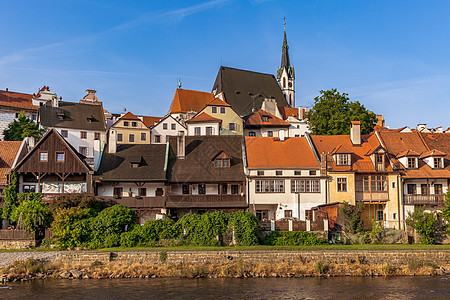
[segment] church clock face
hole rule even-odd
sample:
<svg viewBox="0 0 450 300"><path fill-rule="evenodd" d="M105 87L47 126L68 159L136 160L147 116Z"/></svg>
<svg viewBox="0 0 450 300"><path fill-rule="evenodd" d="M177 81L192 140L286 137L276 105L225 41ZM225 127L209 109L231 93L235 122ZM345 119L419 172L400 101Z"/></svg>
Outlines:
<svg viewBox="0 0 450 300"><path fill-rule="evenodd" d="M292 82L289 82L288 85L290 87L292 87Z"/></svg>

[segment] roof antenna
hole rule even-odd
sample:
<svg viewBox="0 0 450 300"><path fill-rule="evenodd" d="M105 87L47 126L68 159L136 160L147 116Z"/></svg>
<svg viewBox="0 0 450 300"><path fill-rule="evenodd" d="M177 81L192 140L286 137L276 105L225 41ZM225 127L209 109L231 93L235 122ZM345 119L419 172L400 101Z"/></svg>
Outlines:
<svg viewBox="0 0 450 300"><path fill-rule="evenodd" d="M182 83L181 84L181 80L179 77L178 82L178 89L181 89Z"/></svg>

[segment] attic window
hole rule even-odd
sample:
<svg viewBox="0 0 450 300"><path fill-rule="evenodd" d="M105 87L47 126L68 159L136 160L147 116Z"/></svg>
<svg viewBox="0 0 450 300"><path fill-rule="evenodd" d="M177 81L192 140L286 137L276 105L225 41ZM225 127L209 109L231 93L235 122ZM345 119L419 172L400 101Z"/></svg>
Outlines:
<svg viewBox="0 0 450 300"><path fill-rule="evenodd" d="M442 159L443 158L434 158L434 168L443 168Z"/></svg>
<svg viewBox="0 0 450 300"><path fill-rule="evenodd" d="M138 168L139 167L139 163L133 162L131 164L131 168Z"/></svg>
<svg viewBox="0 0 450 300"><path fill-rule="evenodd" d="M408 167L409 169L416 168L416 158L414 157L409 157L408 160Z"/></svg>
<svg viewBox="0 0 450 300"><path fill-rule="evenodd" d="M242 93L240 91L236 91L236 95L238 95Z"/></svg>
<svg viewBox="0 0 450 300"><path fill-rule="evenodd" d="M64 118L64 113L59 113L57 114L58 120L63 120Z"/></svg>
<svg viewBox="0 0 450 300"><path fill-rule="evenodd" d="M215 167L218 168L226 168L230 167L230 159L228 158L217 158L215 161Z"/></svg>
<svg viewBox="0 0 450 300"><path fill-rule="evenodd" d="M348 157L350 155L346 154L338 154L337 157L336 165L350 165Z"/></svg>
<svg viewBox="0 0 450 300"><path fill-rule="evenodd" d="M262 121L265 122L269 122L269 116L262 116Z"/></svg>

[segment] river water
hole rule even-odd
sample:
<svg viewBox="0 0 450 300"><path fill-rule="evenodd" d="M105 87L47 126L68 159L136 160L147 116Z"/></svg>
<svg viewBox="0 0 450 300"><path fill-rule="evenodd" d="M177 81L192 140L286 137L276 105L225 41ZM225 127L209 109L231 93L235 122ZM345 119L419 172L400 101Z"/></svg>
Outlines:
<svg viewBox="0 0 450 300"><path fill-rule="evenodd" d="M445 275L440 277L395 277L391 278L377 277L349 277L323 278L273 278L225 279L175 279L171 278L135 279L65 280L61 279L47 280L38 280L26 282L9 283L5 286L0 286L0 299L7 299L136 299L450 299L450 277Z"/></svg>

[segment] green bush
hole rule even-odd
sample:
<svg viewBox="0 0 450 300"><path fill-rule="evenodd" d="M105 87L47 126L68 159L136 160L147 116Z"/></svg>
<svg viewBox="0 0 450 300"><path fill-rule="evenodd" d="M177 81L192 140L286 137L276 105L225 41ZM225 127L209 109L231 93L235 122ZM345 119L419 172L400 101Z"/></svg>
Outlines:
<svg viewBox="0 0 450 300"><path fill-rule="evenodd" d="M182 217L177 223L176 230L183 233L183 238L190 243L200 245L218 245L219 241L216 237L226 234L228 229L227 221L228 215L220 211L210 213L206 213L201 215L197 214L188 214Z"/></svg>
<svg viewBox="0 0 450 300"><path fill-rule="evenodd" d="M58 246L62 248L68 248L79 247L90 241L91 227L91 216L90 218L91 210L89 209L84 209L77 207L72 207L70 208L56 209L54 220L51 226L53 236Z"/></svg>
<svg viewBox="0 0 450 300"><path fill-rule="evenodd" d="M17 173L13 172L10 177L10 181L8 187L5 188L4 192L5 196L2 213L2 218L6 220L10 220L11 219L11 215L13 211L17 206L18 204L17 195L18 185L17 187L18 178Z"/></svg>
<svg viewBox="0 0 450 300"><path fill-rule="evenodd" d="M42 193L18 193L17 196L18 203L19 203L32 200L41 200L43 195Z"/></svg>
<svg viewBox="0 0 450 300"><path fill-rule="evenodd" d="M34 232L40 227L49 227L53 219L52 215L46 204L39 199L31 197L31 200L27 200L21 203L12 211L11 218L14 222L18 222L26 230Z"/></svg>
<svg viewBox="0 0 450 300"><path fill-rule="evenodd" d="M405 223L415 229L420 236L420 240L422 244L436 244L436 238L435 234L437 229L438 222L436 214L430 213L425 213L425 207L416 206L413 213L408 212L408 216Z"/></svg>
<svg viewBox="0 0 450 300"><path fill-rule="evenodd" d="M120 245L123 247L134 247L145 244L143 235L142 228L140 225L136 225L134 226L133 226L132 230L125 232L122 233L120 237Z"/></svg>
<svg viewBox="0 0 450 300"><path fill-rule="evenodd" d="M247 246L254 245L258 245L258 233L259 229L258 224L259 224L256 216L248 212L239 211L229 214L229 227L234 229L234 233L235 239L237 244Z"/></svg>
<svg viewBox="0 0 450 300"><path fill-rule="evenodd" d="M317 234L309 232L299 231L273 231L264 238L263 244L268 245L279 246L283 246L316 245L327 244L326 240L317 238Z"/></svg>
<svg viewBox="0 0 450 300"><path fill-rule="evenodd" d="M72 194L68 193L70 194L65 194L58 196L55 200L50 203L50 210L54 210L74 207L87 208L91 209L93 216L98 214L102 209L102 204L95 196L91 196L85 193L81 194Z"/></svg>
<svg viewBox="0 0 450 300"><path fill-rule="evenodd" d="M346 217L345 228L347 230L354 234L358 233L363 231L362 225L361 214L364 208L364 204L360 203L359 203L355 206L356 205L351 205L348 203L344 201L343 203L342 212L345 216Z"/></svg>

